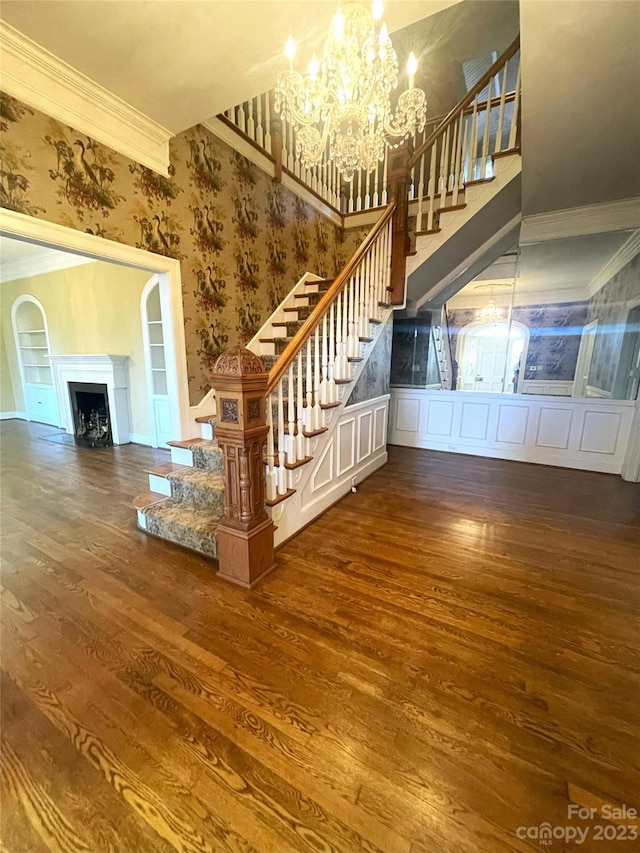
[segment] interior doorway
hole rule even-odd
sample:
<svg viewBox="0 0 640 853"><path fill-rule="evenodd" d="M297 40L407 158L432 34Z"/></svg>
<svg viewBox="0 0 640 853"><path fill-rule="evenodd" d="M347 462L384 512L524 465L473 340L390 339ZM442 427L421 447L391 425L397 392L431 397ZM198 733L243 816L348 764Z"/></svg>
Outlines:
<svg viewBox="0 0 640 853"><path fill-rule="evenodd" d="M615 399L635 400L639 398L640 384L640 303L631 308L628 312L613 393Z"/></svg>
<svg viewBox="0 0 640 853"><path fill-rule="evenodd" d="M165 350L165 342L170 333L163 317L159 279L154 275L146 284L141 296L142 333L145 351L145 361L147 377L152 446L166 449L166 444L172 437L170 400L168 391L167 370L167 362Z"/></svg>
<svg viewBox="0 0 640 853"><path fill-rule="evenodd" d="M14 336L15 348L26 415L29 420L56 426L60 425L59 411L49 358L51 351L47 321L44 307L33 295L24 294L15 299L11 311L11 318Z"/></svg>
<svg viewBox="0 0 640 853"><path fill-rule="evenodd" d="M520 393L529 341L529 330L521 323L505 321L494 323L472 323L461 330L457 347L458 373L457 390L474 391L489 393Z"/></svg>

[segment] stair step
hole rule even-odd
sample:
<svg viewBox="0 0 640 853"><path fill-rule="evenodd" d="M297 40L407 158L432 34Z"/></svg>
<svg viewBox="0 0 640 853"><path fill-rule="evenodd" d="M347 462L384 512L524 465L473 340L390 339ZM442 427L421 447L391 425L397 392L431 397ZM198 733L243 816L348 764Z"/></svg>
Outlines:
<svg viewBox="0 0 640 853"><path fill-rule="evenodd" d="M195 437L190 439L180 440L175 440L167 441L166 444L171 447L190 449L191 444L200 440L199 438Z"/></svg>
<svg viewBox="0 0 640 853"><path fill-rule="evenodd" d="M333 408L338 407L342 404L339 402L333 402L335 403L320 404L320 409L324 410Z"/></svg>
<svg viewBox="0 0 640 853"><path fill-rule="evenodd" d="M339 385L344 385L349 384L354 380L350 379L334 379L334 384ZM349 359L350 362L354 359Z"/></svg>
<svg viewBox="0 0 640 853"><path fill-rule="evenodd" d="M521 155L521 147L514 147L514 148L495 153L491 155L491 159L494 160L505 157L515 155Z"/></svg>
<svg viewBox="0 0 640 853"><path fill-rule="evenodd" d="M441 232L441 228L438 227L433 229L417 231L416 233L416 237L419 236L430 235L437 234Z"/></svg>
<svg viewBox="0 0 640 853"><path fill-rule="evenodd" d="M286 493L281 495L277 495L273 500L265 500L265 505L269 507L273 507L295 494L296 489L288 489Z"/></svg>
<svg viewBox="0 0 640 853"><path fill-rule="evenodd" d="M210 557L217 558L216 529L223 514L184 504L172 499L166 499L150 506L144 512L146 527L146 532Z"/></svg>
<svg viewBox="0 0 640 853"><path fill-rule="evenodd" d="M374 318L369 318L369 323L376 325L380 325L382 322L381 320Z"/></svg>
<svg viewBox="0 0 640 853"><path fill-rule="evenodd" d="M284 467L288 470L294 470L304 465L313 460L313 456L308 456L300 460L296 460L294 463L285 462ZM280 465L279 458L279 453L274 453L274 464L276 467Z"/></svg>
<svg viewBox="0 0 640 853"><path fill-rule="evenodd" d="M153 467L144 469L144 473L162 477L166 477L170 474L186 470L192 470L187 466L181 465L177 463L169 462Z"/></svg>
<svg viewBox="0 0 640 853"><path fill-rule="evenodd" d="M483 184L491 182L495 180L495 176L490 176L492 177L488 177L470 180L464 183L465 188Z"/></svg>
<svg viewBox="0 0 640 853"><path fill-rule="evenodd" d="M168 496L152 491L145 491L136 496L133 501L133 506L136 510L144 512L149 507L166 501Z"/></svg>
<svg viewBox="0 0 640 853"><path fill-rule="evenodd" d="M358 363L363 361L365 359L362 357L348 357L347 360L350 363ZM350 381L352 380L347 380Z"/></svg>
<svg viewBox="0 0 640 853"><path fill-rule="evenodd" d="M373 338L371 337L364 337L360 336L359 339L359 341L364 343L368 343L373 341Z"/></svg>
<svg viewBox="0 0 640 853"><path fill-rule="evenodd" d="M462 204L452 205L447 207L443 207L439 209L439 213L456 211L461 210L466 208L466 203L460 203Z"/></svg>
<svg viewBox="0 0 640 853"><path fill-rule="evenodd" d="M217 415L206 415L204 416L200 416L195 419L196 422L200 424L210 424L214 428L217 422Z"/></svg>
<svg viewBox="0 0 640 853"><path fill-rule="evenodd" d="M393 306L390 303L380 302L379 301L378 306L381 308L385 309L389 309Z"/></svg>

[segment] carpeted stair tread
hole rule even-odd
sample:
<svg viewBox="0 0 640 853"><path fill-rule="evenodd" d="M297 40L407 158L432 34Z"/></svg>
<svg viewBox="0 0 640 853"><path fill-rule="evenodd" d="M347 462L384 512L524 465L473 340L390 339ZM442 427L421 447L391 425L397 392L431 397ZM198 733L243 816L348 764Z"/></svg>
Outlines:
<svg viewBox="0 0 640 853"><path fill-rule="evenodd" d="M187 505L209 510L220 515L224 510L225 485L223 475L200 468L187 468L186 470L170 474L168 478L172 489L172 498L180 501Z"/></svg>
<svg viewBox="0 0 640 853"><path fill-rule="evenodd" d="M206 415L195 418L195 422L202 424L209 424L215 427L217 421L217 417L214 413L210 415Z"/></svg>
<svg viewBox="0 0 640 853"><path fill-rule="evenodd" d="M173 499L168 499L161 503L150 506L145 512L146 526L147 532L182 546L217 559L217 544L215 535L222 513L218 513L209 509L203 509L185 504Z"/></svg>

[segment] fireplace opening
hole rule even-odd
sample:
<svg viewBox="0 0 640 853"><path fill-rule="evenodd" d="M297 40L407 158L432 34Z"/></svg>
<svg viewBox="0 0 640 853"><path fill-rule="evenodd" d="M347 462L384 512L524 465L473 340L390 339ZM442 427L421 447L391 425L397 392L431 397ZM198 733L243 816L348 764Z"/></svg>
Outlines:
<svg viewBox="0 0 640 853"><path fill-rule="evenodd" d="M74 436L76 444L86 447L103 447L112 446L113 442L109 410L107 384L68 382L69 390L74 422Z"/></svg>

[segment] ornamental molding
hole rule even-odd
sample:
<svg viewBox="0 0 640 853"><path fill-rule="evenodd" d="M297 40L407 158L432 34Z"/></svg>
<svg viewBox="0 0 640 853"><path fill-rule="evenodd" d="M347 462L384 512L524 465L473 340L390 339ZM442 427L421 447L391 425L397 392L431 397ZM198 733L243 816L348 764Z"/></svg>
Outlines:
<svg viewBox="0 0 640 853"><path fill-rule="evenodd" d="M169 142L173 133L3 21L0 33L0 50L2 54L2 89L8 94L143 165L168 176L169 158Z"/></svg>

